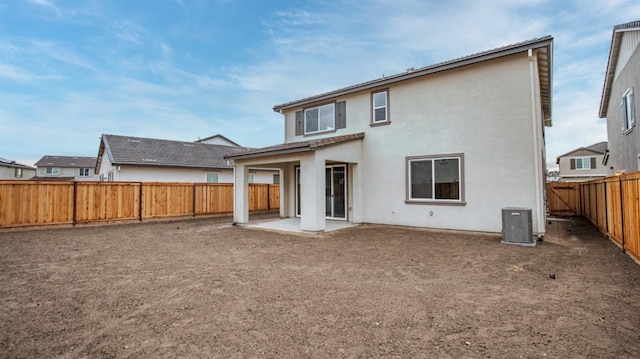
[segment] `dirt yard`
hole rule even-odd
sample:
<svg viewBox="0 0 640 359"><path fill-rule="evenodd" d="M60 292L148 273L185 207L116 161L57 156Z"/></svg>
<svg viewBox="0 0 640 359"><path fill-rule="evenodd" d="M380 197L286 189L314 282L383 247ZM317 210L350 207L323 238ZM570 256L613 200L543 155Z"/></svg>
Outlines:
<svg viewBox="0 0 640 359"><path fill-rule="evenodd" d="M583 220L551 221L545 241L533 248L501 244L499 236L435 231L368 225L315 237L262 231L231 226L229 217L179 221L12 231L0 230L0 358L486 358L640 358L640 266Z"/></svg>

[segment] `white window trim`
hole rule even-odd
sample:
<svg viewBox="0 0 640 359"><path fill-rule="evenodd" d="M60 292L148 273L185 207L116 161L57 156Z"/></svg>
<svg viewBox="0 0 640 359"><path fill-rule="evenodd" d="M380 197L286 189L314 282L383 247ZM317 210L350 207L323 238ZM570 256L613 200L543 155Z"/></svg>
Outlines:
<svg viewBox="0 0 640 359"><path fill-rule="evenodd" d="M371 93L371 108L372 106L371 115L371 124L382 124L390 122L389 113L389 89L385 89L377 91ZM375 95L384 93L385 102L385 106L375 106ZM375 111L382 108L386 109L385 110L385 120L376 121Z"/></svg>
<svg viewBox="0 0 640 359"><path fill-rule="evenodd" d="M303 120L304 132L303 130L304 135L316 134L320 133L336 131L335 107L335 103L329 103L321 105L304 109L303 114ZM320 130L320 108L324 107L326 106L331 106L331 110L332 126L326 129ZM318 130L314 131L307 131L307 113L312 110L317 109L318 113L317 124Z"/></svg>
<svg viewBox="0 0 640 359"><path fill-rule="evenodd" d="M58 167L46 167L45 170L45 175L59 175L60 173L60 168ZM50 170L52 171L49 171Z"/></svg>
<svg viewBox="0 0 640 359"><path fill-rule="evenodd" d="M591 170L591 157L576 157L575 160L575 170ZM585 167L584 165L585 163L585 159L588 166L589 167ZM578 162L580 162L580 168L578 168Z"/></svg>
<svg viewBox="0 0 640 359"><path fill-rule="evenodd" d="M405 189L406 196L405 203L410 204L431 204L454 205L466 205L465 199L464 176L464 153L454 153L452 154L414 156L406 157L405 164L406 168L405 173L406 178ZM458 159L459 189L459 199L413 198L411 196L411 162L418 161L430 160L434 162L448 159ZM434 179L432 186L433 197L435 197L435 181ZM435 166L432 166L432 171L435 171ZM435 173L433 173L433 178L435 178Z"/></svg>
<svg viewBox="0 0 640 359"><path fill-rule="evenodd" d="M208 183L220 183L220 173L218 172L206 172L205 175L205 182ZM209 175L211 174L215 174L216 176L216 182L209 182Z"/></svg>
<svg viewBox="0 0 640 359"><path fill-rule="evenodd" d="M255 179L256 177L254 173L249 173L248 178L248 184L253 184L255 183Z"/></svg>
<svg viewBox="0 0 640 359"><path fill-rule="evenodd" d="M21 168L16 168L15 171L15 177L18 178L22 178L23 176L23 169Z"/></svg>
<svg viewBox="0 0 640 359"><path fill-rule="evenodd" d="M90 168L80 168L79 171L79 177L89 177L90 175ZM84 169L85 171L86 169L86 174L83 173L85 173Z"/></svg>
<svg viewBox="0 0 640 359"><path fill-rule="evenodd" d="M635 98L633 88L629 88L622 97L621 107L623 108L621 113L623 121L622 132L626 133L631 131L636 124L636 117Z"/></svg>

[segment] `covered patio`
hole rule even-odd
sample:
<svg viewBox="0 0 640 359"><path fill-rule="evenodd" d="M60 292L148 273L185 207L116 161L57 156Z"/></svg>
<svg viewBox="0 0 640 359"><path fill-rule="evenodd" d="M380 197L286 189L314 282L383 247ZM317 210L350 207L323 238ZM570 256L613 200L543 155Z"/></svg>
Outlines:
<svg viewBox="0 0 640 359"><path fill-rule="evenodd" d="M359 166L362 162L362 143L364 133L345 135L300 142L289 143L257 149L253 149L225 156L234 161L234 222L244 225L252 225L249 220L249 207L248 176L250 168L270 168L280 170L280 216L284 221L272 224L278 229L306 233L319 233L339 229L349 224L362 223L362 180Z"/></svg>

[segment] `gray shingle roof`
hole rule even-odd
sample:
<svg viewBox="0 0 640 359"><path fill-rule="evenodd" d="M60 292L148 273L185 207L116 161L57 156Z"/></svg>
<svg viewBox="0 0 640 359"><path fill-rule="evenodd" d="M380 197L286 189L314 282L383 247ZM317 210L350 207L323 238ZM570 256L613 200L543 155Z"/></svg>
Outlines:
<svg viewBox="0 0 640 359"><path fill-rule="evenodd" d="M78 168L94 168L96 165L96 157L67 156L59 156L47 155L34 164L37 167L55 167Z"/></svg>
<svg viewBox="0 0 640 359"><path fill-rule="evenodd" d="M579 151L586 150L591 151L595 153L603 154L607 151L608 147L608 142L604 141L589 146L583 147L578 148L566 153L561 155L556 158L556 163L559 163L559 159L562 157L565 157L575 153Z"/></svg>
<svg viewBox="0 0 640 359"><path fill-rule="evenodd" d="M101 158L105 152L113 165L133 165L202 168L232 168L224 158L225 155L241 151L245 148L194 142L187 142L115 135L103 134L98 158Z"/></svg>
<svg viewBox="0 0 640 359"><path fill-rule="evenodd" d="M0 166L14 168L19 168L26 169L35 170L35 168L30 166L25 165L20 163L0 157Z"/></svg>

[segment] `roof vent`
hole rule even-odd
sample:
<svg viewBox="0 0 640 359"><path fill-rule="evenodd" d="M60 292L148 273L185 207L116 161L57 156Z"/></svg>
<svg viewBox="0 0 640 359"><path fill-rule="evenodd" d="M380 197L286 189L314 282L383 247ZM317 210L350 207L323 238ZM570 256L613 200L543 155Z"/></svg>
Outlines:
<svg viewBox="0 0 640 359"><path fill-rule="evenodd" d="M414 67L410 67L406 69L406 72L412 72L416 69Z"/></svg>
<svg viewBox="0 0 640 359"><path fill-rule="evenodd" d="M140 143L141 142L140 140L132 139L128 139L128 142Z"/></svg>
<svg viewBox="0 0 640 359"><path fill-rule="evenodd" d="M156 161L158 160L154 159L143 158L142 161L145 162L158 162Z"/></svg>

